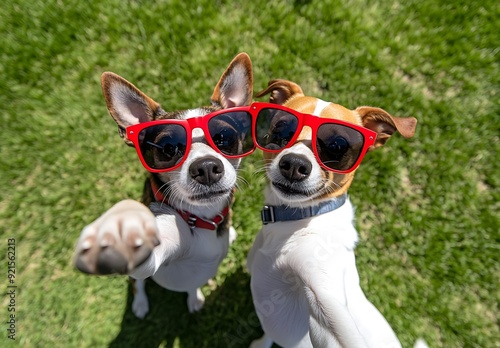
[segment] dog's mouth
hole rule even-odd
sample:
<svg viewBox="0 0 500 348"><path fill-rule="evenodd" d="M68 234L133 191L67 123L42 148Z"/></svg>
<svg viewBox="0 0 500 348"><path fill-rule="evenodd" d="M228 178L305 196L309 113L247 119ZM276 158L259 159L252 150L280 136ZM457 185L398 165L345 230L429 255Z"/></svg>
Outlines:
<svg viewBox="0 0 500 348"><path fill-rule="evenodd" d="M272 185L279 191L287 195L302 196L311 196L312 194L311 190L301 187L294 187L293 185L277 182L272 182Z"/></svg>
<svg viewBox="0 0 500 348"><path fill-rule="evenodd" d="M228 196L231 192L231 190L227 189L226 190L222 190L212 191L200 193L196 193L190 196L190 200L195 201L217 200L221 198L221 197Z"/></svg>

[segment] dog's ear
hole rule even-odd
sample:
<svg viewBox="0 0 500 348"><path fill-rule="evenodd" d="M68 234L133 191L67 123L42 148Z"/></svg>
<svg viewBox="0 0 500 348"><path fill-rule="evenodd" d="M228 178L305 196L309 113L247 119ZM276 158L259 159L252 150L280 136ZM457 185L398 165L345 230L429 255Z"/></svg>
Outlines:
<svg viewBox="0 0 500 348"><path fill-rule="evenodd" d="M268 87L262 91L258 92L256 95L257 98L261 97L267 94L271 94L270 97L270 102L277 104L282 105L293 96L298 95L304 96L304 94L300 86L293 82L286 80L278 79L268 81Z"/></svg>
<svg viewBox="0 0 500 348"><path fill-rule="evenodd" d="M223 108L228 108L240 106L250 105L252 101L253 89L253 81L252 64L249 56L245 53L240 53L231 62L217 84L211 97L212 103Z"/></svg>
<svg viewBox="0 0 500 348"><path fill-rule="evenodd" d="M133 144L125 137L125 128L132 125L153 120L159 115L165 113L161 108L159 104L139 90L139 89L129 82L116 74L109 72L104 72L101 77L101 82L104 96L109 112L118 125L120 135L129 146Z"/></svg>
<svg viewBox="0 0 500 348"><path fill-rule="evenodd" d="M370 150L384 145L393 133L397 131L401 133L405 138L409 138L414 135L417 121L414 117L396 117L392 116L384 110L379 108L363 106L364 107L358 107L355 111L361 118L363 126L376 132L377 132L377 137L374 145Z"/></svg>

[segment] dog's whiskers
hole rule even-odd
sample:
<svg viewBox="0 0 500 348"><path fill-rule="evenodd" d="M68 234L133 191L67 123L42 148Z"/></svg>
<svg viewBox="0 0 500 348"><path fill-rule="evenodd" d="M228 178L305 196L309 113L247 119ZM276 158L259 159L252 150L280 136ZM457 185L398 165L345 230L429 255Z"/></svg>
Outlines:
<svg viewBox="0 0 500 348"><path fill-rule="evenodd" d="M167 183L163 183L157 190L158 191L154 192L154 196L156 196L159 192L162 194L163 198L160 205L160 208L162 208L164 203L167 204L166 201L167 201L168 193L169 189L170 191L170 187Z"/></svg>
<svg viewBox="0 0 500 348"><path fill-rule="evenodd" d="M249 182L243 177L238 175L236 178L236 182L235 185L238 189L242 188L240 186L240 183L244 185L245 186L249 186Z"/></svg>
<svg viewBox="0 0 500 348"><path fill-rule="evenodd" d="M165 198L162 203L163 204L164 203L170 205L176 205L175 202L181 201L181 204L184 196L179 190L177 186L177 181L173 179L172 179L169 184L166 184L162 186L166 186L165 190L163 191ZM169 201L167 203L167 197L169 197Z"/></svg>
<svg viewBox="0 0 500 348"><path fill-rule="evenodd" d="M332 180L331 181L326 179L323 182L323 187L327 194L328 194L332 193L336 191L336 189L340 189L341 187L339 184Z"/></svg>
<svg viewBox="0 0 500 348"><path fill-rule="evenodd" d="M264 164L261 165L257 167L256 168L253 172L253 174L257 174L259 175L266 172L268 168L268 165L264 163Z"/></svg>

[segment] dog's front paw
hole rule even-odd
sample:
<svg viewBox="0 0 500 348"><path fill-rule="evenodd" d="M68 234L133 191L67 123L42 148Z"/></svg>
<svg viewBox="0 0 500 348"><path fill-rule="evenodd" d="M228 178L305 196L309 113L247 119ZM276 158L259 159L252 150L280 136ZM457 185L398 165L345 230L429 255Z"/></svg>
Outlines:
<svg viewBox="0 0 500 348"><path fill-rule="evenodd" d="M188 293L188 301L187 299L188 309L190 313L192 313L196 312L202 309L204 305L205 301L205 298L203 294L199 288L196 291Z"/></svg>
<svg viewBox="0 0 500 348"><path fill-rule="evenodd" d="M132 310L136 317L140 319L143 319L149 311L149 304L147 296L145 289L145 281L141 279L136 279L133 284L134 290L134 296L132 304Z"/></svg>
<svg viewBox="0 0 500 348"><path fill-rule="evenodd" d="M158 232L155 217L147 207L140 203L132 200L125 200L118 203L92 223L84 228L77 244L74 259L75 265L80 271L91 274L111 274L115 273L126 274L137 267L149 257L154 247L160 244L157 236Z"/></svg>
<svg viewBox="0 0 500 348"><path fill-rule="evenodd" d="M143 295L138 296L136 295L133 300L132 306L132 310L135 316L140 319L144 319L144 318L149 311L149 305L148 298Z"/></svg>

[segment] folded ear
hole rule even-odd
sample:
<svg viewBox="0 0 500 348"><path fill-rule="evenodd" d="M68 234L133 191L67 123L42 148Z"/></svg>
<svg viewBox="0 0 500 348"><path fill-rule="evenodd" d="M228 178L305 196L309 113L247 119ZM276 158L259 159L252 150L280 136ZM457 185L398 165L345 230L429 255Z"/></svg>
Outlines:
<svg viewBox="0 0 500 348"><path fill-rule="evenodd" d="M132 145L125 136L125 128L129 126L144 122L154 120L158 115L166 113L161 108L161 106L129 82L116 74L109 72L104 72L101 77L101 82L104 96L109 112L118 125L120 134L127 144Z"/></svg>
<svg viewBox="0 0 500 348"><path fill-rule="evenodd" d="M268 81L268 87L262 91L258 92L256 95L257 98L261 97L267 94L271 94L269 102L282 105L293 96L298 95L304 96L304 94L300 86L293 82L286 80L278 79Z"/></svg>
<svg viewBox="0 0 500 348"><path fill-rule="evenodd" d="M405 138L409 138L414 135L417 121L414 117L396 117L392 116L384 110L379 108L362 106L364 107L358 107L355 111L361 118L363 126L376 132L377 132L377 138L373 148L379 147L385 144L392 134L397 131L401 133Z"/></svg>
<svg viewBox="0 0 500 348"><path fill-rule="evenodd" d="M253 81L252 64L249 56L245 53L240 53L233 59L221 77L215 88L211 98L212 103L223 108L228 108L240 106L250 105L252 101L253 89Z"/></svg>

